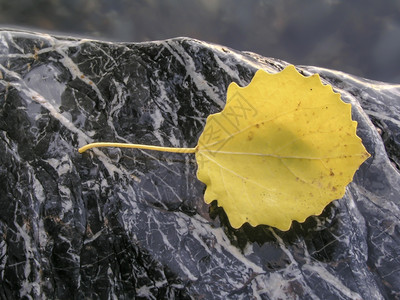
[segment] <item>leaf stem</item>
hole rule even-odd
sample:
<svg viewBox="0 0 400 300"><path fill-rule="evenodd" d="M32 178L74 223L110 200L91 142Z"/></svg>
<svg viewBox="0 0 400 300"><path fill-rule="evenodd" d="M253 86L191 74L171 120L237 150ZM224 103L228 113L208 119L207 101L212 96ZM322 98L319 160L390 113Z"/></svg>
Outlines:
<svg viewBox="0 0 400 300"><path fill-rule="evenodd" d="M181 153L194 153L197 151L197 147L193 148L178 148L170 147L154 146L150 145L134 144L123 143L101 142L97 142L95 143L90 143L78 149L79 153L82 153L92 148L103 147L108 147L129 148L142 149L166 152Z"/></svg>

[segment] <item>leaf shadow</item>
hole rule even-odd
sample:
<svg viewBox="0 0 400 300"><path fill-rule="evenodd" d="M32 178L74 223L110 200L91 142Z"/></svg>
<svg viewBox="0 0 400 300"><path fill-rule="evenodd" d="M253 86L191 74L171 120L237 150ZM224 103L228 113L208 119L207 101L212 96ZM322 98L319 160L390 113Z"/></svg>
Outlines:
<svg viewBox="0 0 400 300"><path fill-rule="evenodd" d="M288 231L282 231L267 225L260 225L253 227L248 222L238 229L233 228L230 224L227 216L223 208L218 206L217 201L213 201L209 208L209 212L210 216L215 222L219 222L228 238L232 244L243 252L245 248L248 244L256 244L261 247L265 244L281 244L288 248L293 248L293 246L301 244L309 248L314 248L314 252L318 253L319 248L326 248L326 244L332 244L335 240L336 233L338 229L338 222L337 218L338 208L334 203L330 203L319 216L309 216L302 224L294 220L291 227ZM316 257L318 260L329 261L331 257L325 252L326 255ZM318 242L321 245L316 247L311 245Z"/></svg>

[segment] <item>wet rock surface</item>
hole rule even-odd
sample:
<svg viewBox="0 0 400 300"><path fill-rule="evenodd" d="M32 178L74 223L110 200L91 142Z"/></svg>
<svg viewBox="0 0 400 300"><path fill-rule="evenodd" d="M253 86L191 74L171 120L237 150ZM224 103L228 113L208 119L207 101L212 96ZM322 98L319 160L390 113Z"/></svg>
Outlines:
<svg viewBox="0 0 400 300"><path fill-rule="evenodd" d="M297 67L304 75L319 72L322 79L342 95L343 100L353 104L353 118L359 122L358 133L372 157L360 167L343 198L330 204L320 216L311 217L301 224L294 222L290 231L283 232L267 226L231 228L222 210L214 203L209 207L203 201L204 185L196 179L195 156L135 150L95 149L81 155L76 150L87 143L97 141L115 141L179 147L194 147L209 115L223 109L227 85L233 81L246 86L258 68L274 73L286 66L285 62L185 38L134 44L109 43L16 31L2 30L0 37L0 298L101 299L115 297L122 299L238 299L246 298L269 299L295 298L308 299L395 299L400 297L399 167L400 86L365 80L340 72L312 67Z"/></svg>

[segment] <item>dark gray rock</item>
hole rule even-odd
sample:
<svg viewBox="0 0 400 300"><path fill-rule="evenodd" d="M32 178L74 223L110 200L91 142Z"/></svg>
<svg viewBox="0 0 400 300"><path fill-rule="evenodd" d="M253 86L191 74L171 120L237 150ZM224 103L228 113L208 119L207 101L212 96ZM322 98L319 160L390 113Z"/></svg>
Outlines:
<svg viewBox="0 0 400 300"><path fill-rule="evenodd" d="M399 158L400 138L400 86L370 81L339 72L310 67L297 67L304 74L317 72L340 93L345 101L352 103L354 119L359 122L358 133L372 157L359 169L344 198L334 202L319 216L308 218L304 224L294 223L290 231L282 232L267 226L231 228L222 210L214 203L209 207L203 203L204 185L196 179L196 164L193 155L157 153L137 150L97 149L80 155L76 148L93 141L116 141L180 147L194 147L209 114L219 112L224 106L226 88L231 81L245 86L259 67L271 72L281 70L287 63L186 38L146 43L122 44L83 40L3 29L0 33L0 292L2 299L39 299L44 298L67 299L130 299L134 298L165 299L400 299L400 194Z"/></svg>

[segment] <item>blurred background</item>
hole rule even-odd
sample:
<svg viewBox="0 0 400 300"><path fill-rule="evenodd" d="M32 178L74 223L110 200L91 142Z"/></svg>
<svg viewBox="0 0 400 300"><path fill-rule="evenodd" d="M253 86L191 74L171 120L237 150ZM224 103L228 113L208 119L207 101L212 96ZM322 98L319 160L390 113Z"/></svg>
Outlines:
<svg viewBox="0 0 400 300"><path fill-rule="evenodd" d="M371 79L395 83L400 83L400 0L257 0L58 0L0 0L0 27L23 28L44 32L70 35L112 41L137 42L185 36L220 44L239 50L253 51L264 56L282 59L294 64L319 66L339 70Z"/></svg>

